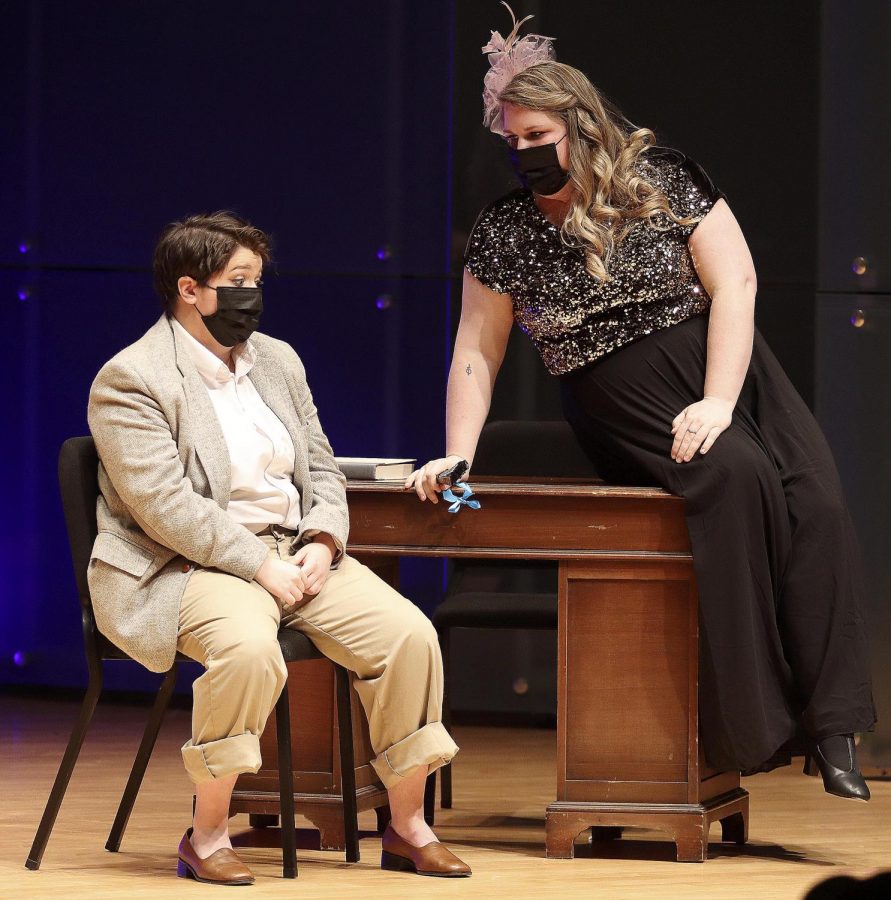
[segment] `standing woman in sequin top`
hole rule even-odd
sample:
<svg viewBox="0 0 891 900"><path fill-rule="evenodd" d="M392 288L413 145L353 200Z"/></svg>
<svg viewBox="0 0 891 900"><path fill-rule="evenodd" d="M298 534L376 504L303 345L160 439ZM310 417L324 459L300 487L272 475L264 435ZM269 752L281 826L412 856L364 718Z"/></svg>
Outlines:
<svg viewBox="0 0 891 900"><path fill-rule="evenodd" d="M560 378L565 414L599 473L616 484L658 485L684 498L701 604L701 729L707 761L720 770L760 771L789 760L787 744L804 737L829 793L866 801L870 794L857 765L853 734L875 726L857 544L831 453L820 428L753 324L756 276L746 241L726 201L700 167L679 152L656 146L652 131L631 125L577 69L553 61L549 40L533 34L517 41L517 26L506 41L493 32L486 88L486 125L506 139L525 185L485 208L473 229L465 259L462 310L448 383L446 455L419 468L406 482L422 500L438 501L436 476L463 458L471 464L513 322L529 334L550 372Z"/></svg>

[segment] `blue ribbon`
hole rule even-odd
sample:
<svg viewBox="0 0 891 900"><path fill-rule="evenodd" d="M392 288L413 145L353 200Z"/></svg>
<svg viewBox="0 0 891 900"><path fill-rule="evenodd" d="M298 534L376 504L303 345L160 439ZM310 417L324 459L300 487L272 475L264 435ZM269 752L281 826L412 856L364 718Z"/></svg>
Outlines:
<svg viewBox="0 0 891 900"><path fill-rule="evenodd" d="M479 509L481 505L479 501L472 498L474 493L466 482L459 482L452 486L448 487L442 491L442 497L451 504L448 510L451 513L458 513L462 506L466 506L474 510ZM461 489L464 492L460 495L455 494L453 488Z"/></svg>

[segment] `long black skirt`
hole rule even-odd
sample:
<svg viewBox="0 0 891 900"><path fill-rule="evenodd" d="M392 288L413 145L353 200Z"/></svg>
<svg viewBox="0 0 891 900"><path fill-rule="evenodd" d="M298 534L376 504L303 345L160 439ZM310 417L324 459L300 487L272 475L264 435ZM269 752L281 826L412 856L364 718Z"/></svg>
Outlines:
<svg viewBox="0 0 891 900"><path fill-rule="evenodd" d="M802 733L817 738L872 729L875 720L862 601L862 577L858 546L830 449L814 417L757 331L750 366L729 427L706 454L697 453L689 463L677 463L670 457L672 421L683 408L703 398L708 317L699 316L631 343L583 369L561 377L565 415L601 475L613 483L656 485L684 498L700 601L700 722L706 760L719 769L757 770Z"/></svg>

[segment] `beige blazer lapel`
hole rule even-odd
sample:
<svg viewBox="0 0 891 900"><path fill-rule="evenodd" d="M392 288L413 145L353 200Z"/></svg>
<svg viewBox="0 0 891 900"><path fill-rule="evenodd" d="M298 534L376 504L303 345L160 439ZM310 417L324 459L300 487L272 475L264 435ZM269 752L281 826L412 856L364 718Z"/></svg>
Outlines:
<svg viewBox="0 0 891 900"><path fill-rule="evenodd" d="M188 408L190 430L196 453L205 471L214 501L223 509L227 509L231 491L231 472L229 451L206 387L197 371L180 334L170 326L174 344L177 368L181 374Z"/></svg>

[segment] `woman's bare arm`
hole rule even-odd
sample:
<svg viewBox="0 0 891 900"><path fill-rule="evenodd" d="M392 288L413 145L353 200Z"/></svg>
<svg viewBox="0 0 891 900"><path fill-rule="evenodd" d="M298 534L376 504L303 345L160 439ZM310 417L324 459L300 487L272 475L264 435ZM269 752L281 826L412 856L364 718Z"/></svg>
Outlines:
<svg viewBox="0 0 891 900"><path fill-rule="evenodd" d="M706 371L703 399L679 412L673 423L674 440L670 454L678 462L688 462L698 450L705 454L731 422L731 417L750 363L754 330L754 310L757 282L753 261L743 234L726 201L720 199L694 231L689 240L689 247L698 276L712 300L709 317Z"/></svg>
<svg viewBox="0 0 891 900"><path fill-rule="evenodd" d="M503 359L513 320L511 295L493 292L465 269L463 283L461 315L448 380L446 411L446 453L444 457L432 460L409 476L405 487L413 487L421 500L437 501L437 493L442 487L436 483L436 476L462 458L472 463L479 436L488 414L495 380Z"/></svg>

